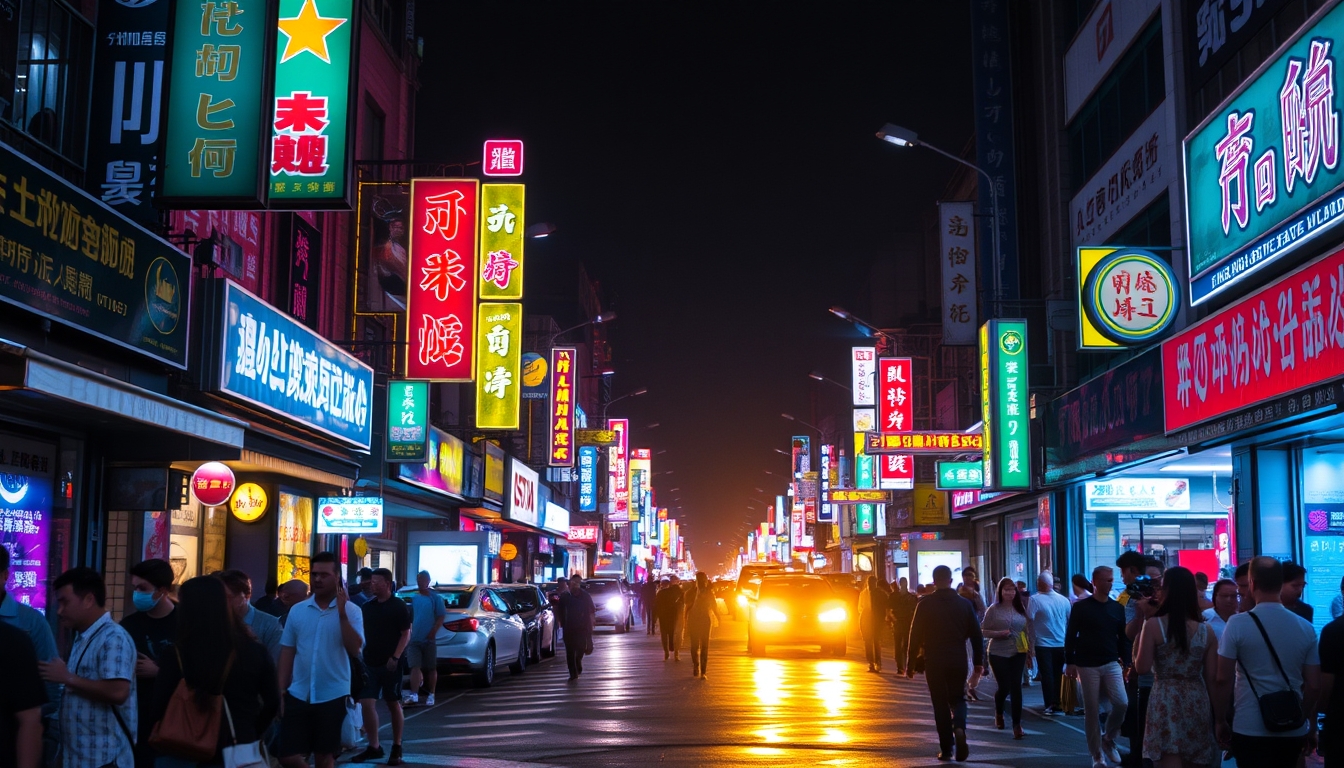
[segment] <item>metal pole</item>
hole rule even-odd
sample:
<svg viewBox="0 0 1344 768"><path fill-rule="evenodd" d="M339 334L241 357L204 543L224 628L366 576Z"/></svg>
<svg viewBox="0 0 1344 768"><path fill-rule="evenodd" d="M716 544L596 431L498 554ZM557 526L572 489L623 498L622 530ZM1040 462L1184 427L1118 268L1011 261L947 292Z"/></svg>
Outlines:
<svg viewBox="0 0 1344 768"><path fill-rule="evenodd" d="M989 187L991 197L993 234L992 243L994 259L994 265L993 284L995 309L1001 311L1002 295L1002 263L1000 243L999 208L997 190L993 180L986 171L978 166L928 143L921 141L915 145L924 147L975 171L984 178ZM992 312L991 316L997 316L998 312Z"/></svg>

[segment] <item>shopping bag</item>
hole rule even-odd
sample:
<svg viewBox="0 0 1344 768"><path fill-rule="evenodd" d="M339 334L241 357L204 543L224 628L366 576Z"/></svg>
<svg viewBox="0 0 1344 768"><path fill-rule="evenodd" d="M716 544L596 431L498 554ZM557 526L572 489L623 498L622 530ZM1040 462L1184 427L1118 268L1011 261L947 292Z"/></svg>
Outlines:
<svg viewBox="0 0 1344 768"><path fill-rule="evenodd" d="M1067 715L1073 715L1081 706L1081 693L1079 681L1063 675L1060 684L1060 709Z"/></svg>
<svg viewBox="0 0 1344 768"><path fill-rule="evenodd" d="M1027 634L1024 630L1015 634L1016 651L1019 653L1027 653L1029 650L1029 642Z"/></svg>
<svg viewBox="0 0 1344 768"><path fill-rule="evenodd" d="M348 750L356 747L359 740L359 732L362 725L362 713L359 706L352 699L346 698L346 716L343 721L341 729L341 748Z"/></svg>

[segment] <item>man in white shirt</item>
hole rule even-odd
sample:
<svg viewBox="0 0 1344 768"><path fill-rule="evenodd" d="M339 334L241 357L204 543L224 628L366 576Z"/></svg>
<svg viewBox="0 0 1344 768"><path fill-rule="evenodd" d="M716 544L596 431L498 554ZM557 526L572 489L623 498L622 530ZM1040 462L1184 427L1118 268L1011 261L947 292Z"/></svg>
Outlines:
<svg viewBox="0 0 1344 768"><path fill-rule="evenodd" d="M1320 664L1317 640L1312 625L1283 606L1280 597L1283 584L1283 565L1272 557L1254 557L1249 566L1249 585L1256 605L1251 611L1229 617L1218 647L1218 676L1214 704L1219 743L1232 748L1239 766L1247 768L1295 768L1303 751L1316 747L1316 718L1307 716L1298 728L1275 733L1266 728L1260 712L1259 698L1271 693L1290 690L1300 695L1303 713L1314 713L1320 688ZM1235 706L1232 726L1227 725L1228 709ZM1235 705L1232 696L1235 679Z"/></svg>
<svg viewBox="0 0 1344 768"><path fill-rule="evenodd" d="M289 612L282 637L279 666L280 685L285 694L282 703L282 721L277 751L288 768L305 768L308 754L313 754L315 768L332 768L341 749L340 738L342 723L346 715L345 698L351 695L351 657L359 654L363 644L363 619L361 610L350 601L339 577L336 556L323 551L312 558L310 569L312 596L293 606Z"/></svg>
<svg viewBox="0 0 1344 768"><path fill-rule="evenodd" d="M1035 645L1038 677L1042 687L1046 715L1060 714L1059 704L1060 684L1065 660L1064 643L1069 613L1071 604L1067 597L1054 591L1054 576L1048 571L1042 571L1037 578L1037 594L1033 595L1027 606L1027 616L1034 629L1036 641Z"/></svg>

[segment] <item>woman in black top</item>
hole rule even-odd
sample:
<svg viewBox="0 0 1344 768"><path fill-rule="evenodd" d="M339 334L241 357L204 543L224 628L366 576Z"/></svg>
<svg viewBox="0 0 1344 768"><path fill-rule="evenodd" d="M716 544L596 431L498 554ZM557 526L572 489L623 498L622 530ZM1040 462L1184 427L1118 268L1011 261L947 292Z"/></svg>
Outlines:
<svg viewBox="0 0 1344 768"><path fill-rule="evenodd" d="M225 718L221 718L219 748L259 741L276 716L280 702L277 673L266 648L249 636L228 606L223 582L213 577L203 576L189 580L179 588L179 616L175 651L162 660L154 692L154 703L151 712L155 722L161 720L179 683L184 677L190 691L205 696L223 694L232 718L233 735ZM213 759L200 765L206 766L223 765L222 753L218 751ZM227 680L221 680L227 664Z"/></svg>

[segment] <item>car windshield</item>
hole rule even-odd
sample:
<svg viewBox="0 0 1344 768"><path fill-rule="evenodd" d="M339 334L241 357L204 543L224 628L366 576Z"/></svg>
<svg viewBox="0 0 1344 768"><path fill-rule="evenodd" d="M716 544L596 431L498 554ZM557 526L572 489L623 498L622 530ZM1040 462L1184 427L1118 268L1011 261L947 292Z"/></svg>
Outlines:
<svg viewBox="0 0 1344 768"><path fill-rule="evenodd" d="M535 592L530 589L503 589L497 591L512 611L529 611L534 610L538 607Z"/></svg>
<svg viewBox="0 0 1344 768"><path fill-rule="evenodd" d="M589 581L582 584L584 590L594 594L598 594L615 593L619 591L619 586L614 582L597 582Z"/></svg>
<svg viewBox="0 0 1344 768"><path fill-rule="evenodd" d="M771 598L818 600L834 596L833 590L826 581L819 579L766 578L762 581L760 595L762 599Z"/></svg>
<svg viewBox="0 0 1344 768"><path fill-rule="evenodd" d="M447 590L438 592L443 599L448 609L465 609L469 607L472 601L472 590Z"/></svg>

